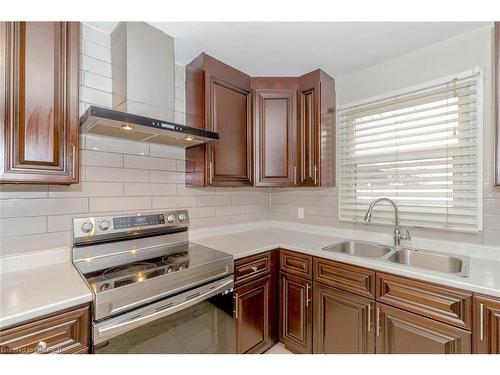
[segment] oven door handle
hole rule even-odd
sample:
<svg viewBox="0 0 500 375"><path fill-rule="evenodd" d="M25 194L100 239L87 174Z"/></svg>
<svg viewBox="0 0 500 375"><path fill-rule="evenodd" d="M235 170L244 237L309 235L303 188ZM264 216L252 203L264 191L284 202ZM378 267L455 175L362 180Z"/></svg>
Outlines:
<svg viewBox="0 0 500 375"><path fill-rule="evenodd" d="M122 333L126 332L150 322L172 314L221 293L232 290L234 283L232 276L203 286L166 299L145 307L141 309L137 309L127 313L123 316L112 318L104 322L93 322L93 341L94 345L110 339Z"/></svg>

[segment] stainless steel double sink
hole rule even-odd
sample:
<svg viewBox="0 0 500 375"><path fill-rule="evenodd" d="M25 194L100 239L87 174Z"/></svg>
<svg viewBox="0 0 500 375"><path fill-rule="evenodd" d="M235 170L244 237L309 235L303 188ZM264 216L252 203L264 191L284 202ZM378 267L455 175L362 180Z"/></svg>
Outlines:
<svg viewBox="0 0 500 375"><path fill-rule="evenodd" d="M422 269L450 274L454 274L463 277L468 277L469 267L469 258L464 256L450 255L446 253L435 251L417 249L405 247L396 248L371 242L348 240L321 248L322 250L366 258L370 258L395 264L398 264L414 268Z"/></svg>

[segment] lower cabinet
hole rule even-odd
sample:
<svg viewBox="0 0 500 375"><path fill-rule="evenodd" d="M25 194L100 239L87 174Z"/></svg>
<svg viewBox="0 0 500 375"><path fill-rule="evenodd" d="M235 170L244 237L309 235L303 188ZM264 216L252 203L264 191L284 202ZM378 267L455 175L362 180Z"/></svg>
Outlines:
<svg viewBox="0 0 500 375"><path fill-rule="evenodd" d="M312 353L312 281L282 272L280 274L280 341L284 343L287 349L295 353Z"/></svg>
<svg viewBox="0 0 500 375"><path fill-rule="evenodd" d="M379 303L376 304L376 352L379 354L471 354L471 332L446 324L406 311Z"/></svg>
<svg viewBox="0 0 500 375"><path fill-rule="evenodd" d="M272 303L270 300L272 294L272 277L270 275L246 284L235 289L234 293L235 303L235 311L237 339L237 353L260 353L270 348L273 344L272 337L271 315L270 306Z"/></svg>
<svg viewBox="0 0 500 375"><path fill-rule="evenodd" d="M369 299L314 282L314 316L313 320L314 324L314 353L327 354L371 354L375 353L375 332L373 322L374 308L375 302Z"/></svg>
<svg viewBox="0 0 500 375"><path fill-rule="evenodd" d="M473 304L474 334L474 353L481 354L500 354L500 299L495 299L484 296L475 296Z"/></svg>
<svg viewBox="0 0 500 375"><path fill-rule="evenodd" d="M75 309L62 311L38 320L20 325L12 328L8 328L0 332L0 354L8 353L23 354L53 354L88 353L90 344L89 325L89 317L90 315L89 306L83 306Z"/></svg>

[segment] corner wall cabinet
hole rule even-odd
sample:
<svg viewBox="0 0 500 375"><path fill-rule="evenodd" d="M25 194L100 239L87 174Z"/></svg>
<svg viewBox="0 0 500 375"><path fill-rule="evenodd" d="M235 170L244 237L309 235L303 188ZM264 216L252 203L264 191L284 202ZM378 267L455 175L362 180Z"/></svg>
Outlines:
<svg viewBox="0 0 500 375"><path fill-rule="evenodd" d="M319 69L299 77L252 77L203 53L186 66L186 119L187 125L219 132L220 140L206 145L196 146L186 149L186 184L193 187L208 186L239 186L278 187L301 186L335 186L335 80Z"/></svg>
<svg viewBox="0 0 500 375"><path fill-rule="evenodd" d="M78 182L79 120L79 104L78 100L79 80L79 32L80 26L78 22L0 22L0 183L32 183L69 184Z"/></svg>
<svg viewBox="0 0 500 375"><path fill-rule="evenodd" d="M186 149L186 185L195 187L208 186L244 186L253 184L253 135L251 103L250 77L244 73L206 54L202 53L186 66L186 122L188 126L219 132L220 140L210 144L197 146Z"/></svg>

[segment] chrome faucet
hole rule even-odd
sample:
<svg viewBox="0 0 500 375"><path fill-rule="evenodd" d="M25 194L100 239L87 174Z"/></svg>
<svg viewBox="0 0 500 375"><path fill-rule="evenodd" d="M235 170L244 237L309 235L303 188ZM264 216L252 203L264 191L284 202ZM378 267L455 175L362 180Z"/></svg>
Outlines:
<svg viewBox="0 0 500 375"><path fill-rule="evenodd" d="M395 226L393 234L394 242L394 246L399 247L401 240L406 240L411 241L411 237L409 229L405 229L404 234L399 224L399 211L397 203L392 200L388 198L380 198L375 200L370 204L367 212L364 218L364 222L370 222L372 214L373 209L376 204L382 201L386 201L392 204L395 214Z"/></svg>

